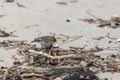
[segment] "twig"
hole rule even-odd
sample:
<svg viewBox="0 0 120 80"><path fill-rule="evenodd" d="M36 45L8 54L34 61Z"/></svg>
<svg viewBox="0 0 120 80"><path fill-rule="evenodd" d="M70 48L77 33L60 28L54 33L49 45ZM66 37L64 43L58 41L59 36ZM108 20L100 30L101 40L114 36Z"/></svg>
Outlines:
<svg viewBox="0 0 120 80"><path fill-rule="evenodd" d="M101 19L90 13L90 11L92 10L89 10L85 12L91 16L96 19Z"/></svg>
<svg viewBox="0 0 120 80"><path fill-rule="evenodd" d="M8 68L6 71L5 69L5 72L3 80L6 80L8 72Z"/></svg>
<svg viewBox="0 0 120 80"><path fill-rule="evenodd" d="M31 77L35 76L36 77L41 77L45 76L41 74L40 76L40 74L30 73L25 73L21 75L23 78Z"/></svg>
<svg viewBox="0 0 120 80"><path fill-rule="evenodd" d="M34 50L29 50L29 52L39 54L43 56L45 56L49 58L55 59L59 59L72 57L78 57L74 54L65 55L59 56L52 56L48 54L43 52L39 52Z"/></svg>
<svg viewBox="0 0 120 80"><path fill-rule="evenodd" d="M53 45L49 51L49 55L51 55L51 52L53 48Z"/></svg>
<svg viewBox="0 0 120 80"><path fill-rule="evenodd" d="M101 36L96 38L91 38L95 40L100 40L106 37Z"/></svg>

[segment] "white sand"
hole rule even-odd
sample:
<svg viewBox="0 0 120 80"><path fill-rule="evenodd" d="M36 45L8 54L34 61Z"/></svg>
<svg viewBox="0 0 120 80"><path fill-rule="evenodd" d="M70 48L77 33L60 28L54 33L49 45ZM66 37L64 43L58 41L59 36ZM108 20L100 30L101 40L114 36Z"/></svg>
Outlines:
<svg viewBox="0 0 120 80"><path fill-rule="evenodd" d="M1 0L0 3L0 15L5 15L4 17L0 17L0 29L5 29L7 32L16 31L14 34L20 37L12 37L4 38L0 38L0 41L9 39L12 40L25 40L29 42L31 41L41 33L43 34L41 35L49 35L49 31L50 32L58 34L63 34L73 36L77 35L78 36L82 36L84 37L72 42L68 42L64 44L61 44L60 47L67 48L70 46L79 46L81 47L87 44L88 45L87 48L91 48L97 46L95 45L99 45L101 47L116 47L119 45L115 44L116 40L111 40L114 42L110 44L107 42L111 39L105 38L99 41L93 40L92 37L95 37L104 36L109 32L111 36L118 38L120 37L120 29L102 28L96 28L96 25L92 24L90 25L84 22L79 21L78 19L81 18L90 18L92 17L85 12L88 11L89 11L97 17L104 19L108 19L115 14L119 15L120 17L120 8L119 10L120 1L118 0L15 0L15 2L11 3L7 3L3 0ZM0 62L0 66L5 66L9 65L10 66L12 62L11 57L13 55L1 56L4 54L6 55L7 53L12 54L16 53L14 52L9 51L7 52L3 51L3 49L0 49L0 59L3 59L4 56L4 62ZM119 80L120 78L120 74L116 74L113 74L105 76L111 78L112 76L112 80ZM111 50L113 51L105 51L101 53L119 53L115 50ZM59 2L60 2L63 1L67 3L67 5L62 5L56 3ZM19 7L17 6L17 2L26 7L27 8ZM66 22L67 19L71 20L69 21L71 22ZM72 4L72 1L76 1L78 2L73 2Z"/></svg>

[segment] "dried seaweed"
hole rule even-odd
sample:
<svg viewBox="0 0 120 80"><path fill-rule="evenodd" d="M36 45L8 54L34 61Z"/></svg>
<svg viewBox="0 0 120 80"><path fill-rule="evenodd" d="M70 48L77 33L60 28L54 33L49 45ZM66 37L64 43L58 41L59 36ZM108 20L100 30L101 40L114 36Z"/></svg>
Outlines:
<svg viewBox="0 0 120 80"><path fill-rule="evenodd" d="M57 2L57 4L63 5L67 5L67 2Z"/></svg>
<svg viewBox="0 0 120 80"><path fill-rule="evenodd" d="M26 43L25 41L21 41L13 40L4 40L6 41L0 42L0 47L4 47L8 50L9 49L13 49L18 48L22 50L23 49L27 49L31 47L31 45Z"/></svg>
<svg viewBox="0 0 120 80"><path fill-rule="evenodd" d="M18 37L12 34L14 32L9 33L0 29L0 37L10 37L8 36Z"/></svg>
<svg viewBox="0 0 120 80"><path fill-rule="evenodd" d="M14 2L14 0L6 0L6 2Z"/></svg>
<svg viewBox="0 0 120 80"><path fill-rule="evenodd" d="M86 22L90 24L97 24L97 27L102 27L100 28L107 27L109 26L111 28L115 28L113 29L118 28L120 27L120 17L118 16L113 16L108 20L106 20L96 17L90 13L88 12L86 12L94 18L84 18L86 19L79 18L80 21L82 21Z"/></svg>
<svg viewBox="0 0 120 80"><path fill-rule="evenodd" d="M18 7L25 8L27 8L22 4L21 4L18 2L16 3Z"/></svg>
<svg viewBox="0 0 120 80"><path fill-rule="evenodd" d="M116 40L117 38L118 37L111 36L110 33L108 33L104 36L101 36L92 38L92 39L97 40L101 40L105 38L110 38L108 39ZM111 43L111 41L108 42Z"/></svg>
<svg viewBox="0 0 120 80"><path fill-rule="evenodd" d="M50 58L46 56L41 55L33 53L34 52L29 52L30 49L36 50L39 52L42 50L32 45L27 43L24 41L13 41L8 40L6 41L0 42L0 47L6 47L4 48L11 49L18 48L17 53L22 54L23 54L22 57L23 55L26 59L24 60L26 61L20 62L18 60L12 65L15 65L11 68L7 68L6 71L3 71L2 69L3 76L2 73L0 78L3 79L3 78L7 80L11 79L15 79L20 78L20 80L22 75L23 79L23 80L35 79L45 80L46 79L49 77L50 77L53 79L54 79L61 76L66 73L67 74L77 72L85 71L89 69L96 73L101 72L99 71L106 72L120 72L120 66L119 68L120 63L120 59L118 55L113 54L109 54L108 56L103 58L102 56L96 54L96 52L99 52L105 50L105 49L97 47L89 49L90 50L85 50L85 48L77 47L71 47L68 49L57 48L53 48L50 56L55 57L60 56L71 55L75 55L77 56L59 58ZM76 66L83 66L78 70L73 68ZM29 66L25 68L27 69L24 69L25 65L26 66ZM42 70L40 69L44 70L43 72L38 70ZM63 69L62 71L61 73L61 69ZM16 57L14 56L13 56L14 58ZM32 58L29 57L32 56ZM29 61L33 60L32 61L32 62ZM68 68L69 65L69 70ZM29 73L27 72L30 71ZM58 67L59 65L59 69ZM83 77L85 77L84 75ZM66 66L68 67L65 67ZM30 68L31 67L33 68ZM48 71L50 72L47 72Z"/></svg>

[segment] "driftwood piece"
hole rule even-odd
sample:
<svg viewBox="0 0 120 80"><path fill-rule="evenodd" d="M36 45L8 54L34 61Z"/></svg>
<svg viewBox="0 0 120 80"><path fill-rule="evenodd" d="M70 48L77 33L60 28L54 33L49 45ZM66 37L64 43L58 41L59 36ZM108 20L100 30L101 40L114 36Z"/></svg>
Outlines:
<svg viewBox="0 0 120 80"><path fill-rule="evenodd" d="M22 74L23 73L34 73L38 74L51 75L55 75L64 73L77 72L82 70L83 68L83 66L81 65L78 65L74 66L63 66L59 67L45 68L36 67L28 66L22 66L20 70Z"/></svg>
<svg viewBox="0 0 120 80"><path fill-rule="evenodd" d="M48 54L43 52L39 52L34 50L29 50L29 52L42 55L43 56L45 56L49 58L55 59L59 59L72 57L77 57L77 55L73 54L66 55L58 56L52 56Z"/></svg>

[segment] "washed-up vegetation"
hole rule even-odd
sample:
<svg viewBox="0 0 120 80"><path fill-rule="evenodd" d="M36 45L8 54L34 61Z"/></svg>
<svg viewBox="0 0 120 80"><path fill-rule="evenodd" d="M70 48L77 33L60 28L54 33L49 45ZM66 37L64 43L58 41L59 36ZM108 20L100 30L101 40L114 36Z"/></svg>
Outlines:
<svg viewBox="0 0 120 80"><path fill-rule="evenodd" d="M79 18L80 21L82 21L86 22L90 24L97 24L97 27L104 28L104 27L115 28L113 29L118 28L120 27L120 16L115 15L110 18L109 20L105 20L97 17L93 15L88 11L87 13L93 17L94 18L84 18L86 19L82 18Z"/></svg>
<svg viewBox="0 0 120 80"><path fill-rule="evenodd" d="M20 59L15 59L13 66L9 67L4 67L6 66L1 67L0 72L1 74L0 79L3 80L27 80L31 79L38 80L44 80L48 79L48 80L52 79L53 80L58 80L56 79L60 78L60 80L74 80L72 79L79 80L85 79L88 80L104 80L106 79L102 79L98 76L96 75L100 72L120 72L120 56L118 53L117 55L113 54L107 54L106 57L102 57L102 55L99 55L96 53L105 50L107 49L105 48L101 48L97 47L87 50L81 47L71 47L68 49L64 49L57 47L58 48L53 48L50 54L43 52L41 48L35 46L24 41L6 40L7 41L0 42L0 47L4 47L7 50L13 49L17 48L17 54L24 57L24 60L20 61L18 60ZM15 58L15 55L12 57ZM67 76L62 76L65 75ZM109 50L108 48L107 50Z"/></svg>

